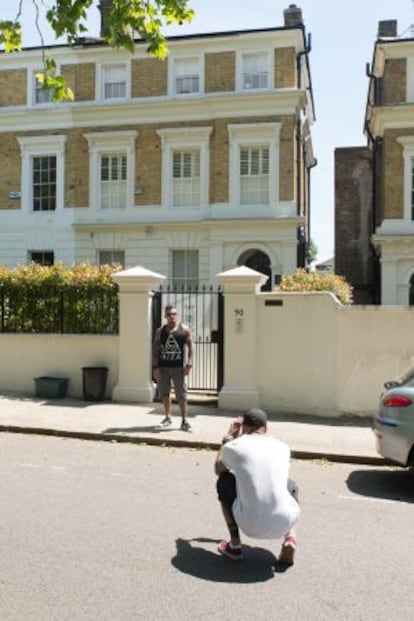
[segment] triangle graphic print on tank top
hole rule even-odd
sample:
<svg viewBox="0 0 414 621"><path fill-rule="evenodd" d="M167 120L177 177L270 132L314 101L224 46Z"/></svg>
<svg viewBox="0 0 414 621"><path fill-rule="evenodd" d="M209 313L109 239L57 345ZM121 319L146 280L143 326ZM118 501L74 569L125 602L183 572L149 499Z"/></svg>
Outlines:
<svg viewBox="0 0 414 621"><path fill-rule="evenodd" d="M184 348L186 335L180 323L176 330L169 332L165 325L161 331L161 338L160 357L159 361L161 367L182 367L184 363Z"/></svg>

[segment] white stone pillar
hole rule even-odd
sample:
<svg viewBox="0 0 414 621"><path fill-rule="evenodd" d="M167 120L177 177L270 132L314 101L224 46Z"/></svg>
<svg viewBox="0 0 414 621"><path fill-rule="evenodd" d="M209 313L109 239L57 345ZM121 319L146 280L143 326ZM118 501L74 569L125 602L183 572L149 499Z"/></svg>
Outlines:
<svg viewBox="0 0 414 621"><path fill-rule="evenodd" d="M112 397L114 401L135 402L152 402L154 395L154 387L152 382L151 369L152 342L151 305L153 291L166 277L139 266L115 273L113 277L119 288L119 372L118 381L113 390Z"/></svg>
<svg viewBox="0 0 414 621"><path fill-rule="evenodd" d="M224 293L224 384L219 394L219 407L225 409L237 409L246 410L259 405L259 394L257 386L256 366L256 295L266 280L266 276L245 266L241 266L216 275Z"/></svg>
<svg viewBox="0 0 414 621"><path fill-rule="evenodd" d="M381 305L397 305L397 268L395 259L392 257L383 256L381 259Z"/></svg>

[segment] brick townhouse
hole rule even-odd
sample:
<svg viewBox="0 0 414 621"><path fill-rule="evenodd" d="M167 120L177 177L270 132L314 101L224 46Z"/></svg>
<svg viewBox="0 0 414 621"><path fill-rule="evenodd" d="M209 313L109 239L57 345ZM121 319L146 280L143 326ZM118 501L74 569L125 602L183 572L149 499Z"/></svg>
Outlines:
<svg viewBox="0 0 414 621"><path fill-rule="evenodd" d="M336 271L345 275L356 288L356 301L360 303L378 303L392 305L414 305L414 41L412 27L404 37L398 36L396 20L379 21L377 41L375 41L372 62L367 66L368 94L365 115L365 131L368 146L337 149L335 156L335 197L336 230L335 241Z"/></svg>
<svg viewBox="0 0 414 621"><path fill-rule="evenodd" d="M164 61L147 56L145 43L137 39L134 53L113 50L100 39L82 38L74 46L58 45L48 47L74 94L74 102L53 103L34 77L41 65L41 48L28 48L17 54L1 54L0 85L0 262L10 266L30 262L74 264L85 260L95 263L119 262L126 267L141 265L168 276L170 283L199 285L212 282L217 273L238 265L249 265L269 275L268 288L282 275L305 264L306 244L309 238L310 169L315 164L310 129L314 119L313 99L308 56L310 48L300 9L292 4L283 12L284 24L279 27L172 37L168 39L169 57Z"/></svg>

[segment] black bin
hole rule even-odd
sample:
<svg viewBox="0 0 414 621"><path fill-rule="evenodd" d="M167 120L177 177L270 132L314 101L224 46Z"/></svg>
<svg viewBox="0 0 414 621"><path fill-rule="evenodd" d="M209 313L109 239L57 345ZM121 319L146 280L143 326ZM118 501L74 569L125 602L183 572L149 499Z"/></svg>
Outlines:
<svg viewBox="0 0 414 621"><path fill-rule="evenodd" d="M102 401L105 396L106 384L108 371L108 367L82 367L83 381L83 397L85 401Z"/></svg>

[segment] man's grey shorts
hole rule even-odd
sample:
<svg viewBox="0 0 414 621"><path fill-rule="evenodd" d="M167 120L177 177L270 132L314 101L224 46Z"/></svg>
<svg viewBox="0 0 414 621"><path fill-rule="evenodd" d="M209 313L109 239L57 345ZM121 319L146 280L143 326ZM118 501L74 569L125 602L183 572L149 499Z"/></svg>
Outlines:
<svg viewBox="0 0 414 621"><path fill-rule="evenodd" d="M170 395L171 386L171 382L173 383L176 397L179 401L187 399L187 392L186 377L184 374L184 369L181 367L159 367L160 379L157 385L159 396L163 398Z"/></svg>

